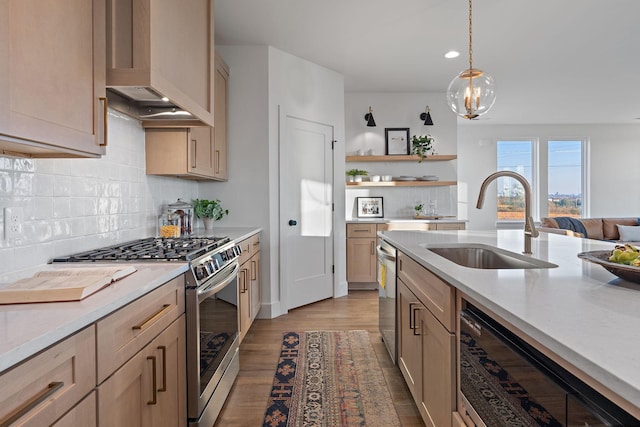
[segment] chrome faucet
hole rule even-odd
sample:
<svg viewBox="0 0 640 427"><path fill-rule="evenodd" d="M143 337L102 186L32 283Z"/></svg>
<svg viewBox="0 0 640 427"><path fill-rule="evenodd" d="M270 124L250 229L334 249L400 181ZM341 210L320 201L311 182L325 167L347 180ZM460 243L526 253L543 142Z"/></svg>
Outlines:
<svg viewBox="0 0 640 427"><path fill-rule="evenodd" d="M484 181L481 186L477 203L477 209L481 209L483 205L487 186L494 180L499 177L510 177L516 179L523 186L525 197L525 216L524 235L525 239L524 244L524 254L531 254L531 238L539 237L539 232L535 227L531 213L531 188L527 180L520 174L510 171L498 171L488 176Z"/></svg>

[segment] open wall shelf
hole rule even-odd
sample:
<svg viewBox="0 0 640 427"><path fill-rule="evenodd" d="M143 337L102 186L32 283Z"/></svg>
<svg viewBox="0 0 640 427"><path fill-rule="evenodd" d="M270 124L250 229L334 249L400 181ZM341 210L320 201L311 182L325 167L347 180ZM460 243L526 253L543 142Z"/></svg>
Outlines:
<svg viewBox="0 0 640 427"><path fill-rule="evenodd" d="M369 181L357 182L347 182L346 185L353 188L358 187L427 187L446 186L450 186L457 185L457 181L417 181L403 181L373 182Z"/></svg>
<svg viewBox="0 0 640 427"><path fill-rule="evenodd" d="M364 156L352 155L350 156L346 156L346 162L384 162L407 161L413 161L418 162L421 158L416 155L378 155ZM457 159L457 155L430 155L424 158L422 162L431 161L448 161Z"/></svg>

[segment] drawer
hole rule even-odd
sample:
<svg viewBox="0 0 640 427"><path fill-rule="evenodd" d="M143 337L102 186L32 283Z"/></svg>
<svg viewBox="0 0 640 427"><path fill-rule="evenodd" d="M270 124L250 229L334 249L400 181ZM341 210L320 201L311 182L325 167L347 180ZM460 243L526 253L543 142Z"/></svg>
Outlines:
<svg viewBox="0 0 640 427"><path fill-rule="evenodd" d="M447 329L451 332L455 332L455 288L446 283L422 266L402 252L398 252L398 276L409 288L443 325Z"/></svg>
<svg viewBox="0 0 640 427"><path fill-rule="evenodd" d="M0 425L25 426L41 427L51 425L90 392L96 386L96 373L95 328L90 326L44 351L23 363L5 372L0 378Z"/></svg>
<svg viewBox="0 0 640 427"><path fill-rule="evenodd" d="M465 224L463 223L440 223L438 224L437 225L437 230L464 230L465 228Z"/></svg>
<svg viewBox="0 0 640 427"><path fill-rule="evenodd" d="M369 223L365 224L347 224L347 238L368 237L375 237L377 230L377 224L373 223Z"/></svg>
<svg viewBox="0 0 640 427"><path fill-rule="evenodd" d="M255 254L260 251L260 233L257 233L250 238L251 252L252 257Z"/></svg>
<svg viewBox="0 0 640 427"><path fill-rule="evenodd" d="M239 263L243 264L247 261L256 253L260 250L260 233L257 233L246 239L242 240L239 244L242 250L242 252L239 258Z"/></svg>
<svg viewBox="0 0 640 427"><path fill-rule="evenodd" d="M167 327L185 311L184 299L185 295L184 277L180 276L168 282L159 288L140 298L97 322L96 326L97 342L97 372L98 384L102 383L110 375Z"/></svg>
<svg viewBox="0 0 640 427"><path fill-rule="evenodd" d="M376 231L383 231L404 230L421 231L436 230L436 224L428 223L424 223L414 222L416 223L408 222L403 222L399 223L393 223L379 224Z"/></svg>

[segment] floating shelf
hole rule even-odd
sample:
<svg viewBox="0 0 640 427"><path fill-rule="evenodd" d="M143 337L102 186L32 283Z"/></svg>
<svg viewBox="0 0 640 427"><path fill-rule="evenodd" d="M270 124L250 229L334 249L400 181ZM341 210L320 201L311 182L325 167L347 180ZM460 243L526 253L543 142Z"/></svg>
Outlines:
<svg viewBox="0 0 640 427"><path fill-rule="evenodd" d="M403 181L373 182L369 181L357 182L346 182L347 187L425 187L446 186L450 186L457 185L457 181Z"/></svg>
<svg viewBox="0 0 640 427"><path fill-rule="evenodd" d="M346 162L383 162L406 161L413 161L418 162L421 158L416 155L378 155L364 156L352 155L350 156L346 156ZM428 161L448 161L457 159L457 155L429 155L423 159L423 162Z"/></svg>

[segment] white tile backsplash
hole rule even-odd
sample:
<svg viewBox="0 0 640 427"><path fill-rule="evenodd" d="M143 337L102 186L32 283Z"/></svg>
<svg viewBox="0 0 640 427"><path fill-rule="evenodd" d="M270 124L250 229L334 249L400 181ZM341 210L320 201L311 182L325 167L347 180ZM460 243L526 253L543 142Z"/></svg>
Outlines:
<svg viewBox="0 0 640 427"><path fill-rule="evenodd" d="M97 248L156 234L157 218L166 205L180 198L188 202L198 197L197 182L168 177L146 176L144 132L138 121L109 110L109 143L106 155L99 159L16 159L0 156L0 283L10 282L31 273L34 267L45 263L54 257ZM4 240L4 218L3 207L23 206L25 215L22 235L15 240Z"/></svg>

